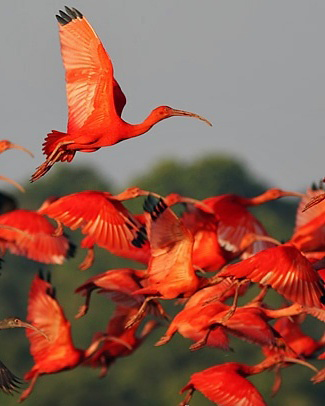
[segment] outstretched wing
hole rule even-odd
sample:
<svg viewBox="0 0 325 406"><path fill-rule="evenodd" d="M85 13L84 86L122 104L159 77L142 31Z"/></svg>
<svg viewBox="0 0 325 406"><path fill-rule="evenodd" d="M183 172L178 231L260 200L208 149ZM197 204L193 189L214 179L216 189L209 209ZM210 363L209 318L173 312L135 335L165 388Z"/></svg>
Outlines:
<svg viewBox="0 0 325 406"><path fill-rule="evenodd" d="M0 216L0 238L3 242L4 248L9 249L11 253L24 256L33 260L45 263L49 263L62 264L66 258L70 256L73 252L74 247L64 235L58 237L53 235L55 228L45 217L38 213L30 210L21 209L17 209L4 214Z"/></svg>
<svg viewBox="0 0 325 406"><path fill-rule="evenodd" d="M111 194L107 192L93 191L85 191L68 195L58 199L40 211L42 213L60 222L73 230L81 228L82 233L92 238L94 243L118 255L122 252L129 250L137 250L131 243L136 231L140 225L137 221L119 201L113 198Z"/></svg>
<svg viewBox="0 0 325 406"><path fill-rule="evenodd" d="M21 380L17 377L0 361L0 390L7 394L12 394L12 393L17 391L21 382Z"/></svg>
<svg viewBox="0 0 325 406"><path fill-rule="evenodd" d="M48 339L30 329L26 329L26 334L31 344L30 350L36 364L42 365L42 371L47 369L52 372L65 366L68 366L71 360L79 357L79 351L75 349L72 342L70 324L68 320L66 319L62 309L54 296L54 291L50 283L36 275L33 280L29 295L27 315L28 320L36 327L43 331L47 335Z"/></svg>
<svg viewBox="0 0 325 406"><path fill-rule="evenodd" d="M61 11L57 18L59 25L59 31L63 63L66 71L66 84L67 100L69 112L68 129L68 133L76 132L82 128L84 131L100 129L109 125L110 117L117 114L120 115L125 104L126 100L122 91L113 76L113 67L109 56L105 50L99 38L84 16L77 10L73 8L71 9L66 7L66 12Z"/></svg>

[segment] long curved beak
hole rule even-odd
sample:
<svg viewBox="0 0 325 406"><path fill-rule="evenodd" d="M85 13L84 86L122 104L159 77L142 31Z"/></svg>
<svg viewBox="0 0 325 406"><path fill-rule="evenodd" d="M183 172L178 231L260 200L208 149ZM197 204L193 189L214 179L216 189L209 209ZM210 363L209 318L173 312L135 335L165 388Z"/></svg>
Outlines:
<svg viewBox="0 0 325 406"><path fill-rule="evenodd" d="M212 126L212 123L210 121L203 117L199 115L194 113L181 110L172 109L173 111L173 116L187 116L197 118L202 121L206 122L209 126Z"/></svg>
<svg viewBox="0 0 325 406"><path fill-rule="evenodd" d="M285 362L296 363L307 367L311 369L316 372L320 371L316 368L316 367L309 363L303 360L289 357L284 357L283 360Z"/></svg>
<svg viewBox="0 0 325 406"><path fill-rule="evenodd" d="M6 181L7 182L11 184L16 187L16 188L22 192L25 192L25 190L20 184L13 180L7 177L0 175L0 180Z"/></svg>
<svg viewBox="0 0 325 406"><path fill-rule="evenodd" d="M16 149L21 150L27 153L32 157L34 158L34 154L31 151L24 147L14 143L10 142L10 148L12 148Z"/></svg>
<svg viewBox="0 0 325 406"><path fill-rule="evenodd" d="M21 321L19 325L19 327L28 328L33 330L37 332L42 335L49 341L49 338L43 331L29 323Z"/></svg>
<svg viewBox="0 0 325 406"><path fill-rule="evenodd" d="M298 192L290 191L283 191L284 194L282 195L285 197L291 197L289 196L295 197L304 198L306 195L302 193Z"/></svg>

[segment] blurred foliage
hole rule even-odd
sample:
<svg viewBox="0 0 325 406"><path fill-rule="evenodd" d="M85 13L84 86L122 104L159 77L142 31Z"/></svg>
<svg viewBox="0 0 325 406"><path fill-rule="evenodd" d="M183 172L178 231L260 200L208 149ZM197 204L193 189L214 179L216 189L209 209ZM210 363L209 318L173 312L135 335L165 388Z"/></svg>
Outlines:
<svg viewBox="0 0 325 406"><path fill-rule="evenodd" d="M234 349L234 353L227 353L220 350L208 348L192 353L188 348L191 343L177 334L168 345L157 347L153 345L166 330L166 324L152 333L147 340L132 356L120 359L111 368L106 378L97 379L98 371L83 366L73 370L40 377L30 397L25 401L27 405L59 406L64 405L77 406L113 404L120 406L166 406L178 404L182 398L178 393L188 380L192 373L221 362L236 361L253 364L263 359L259 347L233 339L231 345ZM96 248L96 258L94 266L86 272L79 271L77 267L86 253L79 249L75 258L60 266L47 266L19 257L7 254L1 270L1 318L13 315L25 318L28 292L34 274L40 269L51 271L53 284L57 289L57 296L71 324L74 343L78 348L87 348L95 331L103 330L114 309L103 295L94 294L89 312L84 318L75 321L74 316L84 300L73 292L76 288L91 276L109 269L125 267L144 267L135 263L115 257L101 248ZM223 193L234 193L246 196L253 196L261 193L269 186L254 177L241 162L225 156L209 156L191 163L165 161L130 182L130 186L139 186L165 195L172 192L201 199ZM59 165L34 184L25 184L27 193L14 196L21 208L37 209L48 196L59 196L89 189L105 190L114 194L120 192L110 180L104 179L92 169L70 165ZM269 405L306 406L323 404L325 392L324 385L313 386L309 380L313 373L298 365L283 371L283 386L274 400L269 396L274 378L272 372L266 372L253 378ZM32 367L33 362L28 350L28 342L22 329L1 331L1 360L16 374L21 377ZM256 214L274 237L286 239L292 231L297 203L284 199L255 208ZM206 406L212 403L196 392L191 403L192 406ZM310 319L307 326L317 339L321 334L320 323ZM11 406L16 404L18 396L11 397L0 393L0 405ZM142 198L127 204L136 212L141 211ZM76 244L80 243L81 233L66 230ZM167 303L168 312L175 314L180 308ZM267 297L273 300L272 294Z"/></svg>

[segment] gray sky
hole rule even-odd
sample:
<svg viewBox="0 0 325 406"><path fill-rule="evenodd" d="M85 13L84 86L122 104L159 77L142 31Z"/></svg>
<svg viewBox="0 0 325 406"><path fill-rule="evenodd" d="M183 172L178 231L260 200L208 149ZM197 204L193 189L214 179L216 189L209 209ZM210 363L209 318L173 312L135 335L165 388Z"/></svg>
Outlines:
<svg viewBox="0 0 325 406"><path fill-rule="evenodd" d="M225 152L239 157L272 186L302 190L313 181L325 176L325 54L324 50L325 30L325 1L286 0L206 1L184 0L75 0L67 6L77 7L87 18L101 39L113 62L115 75L128 99L122 118L132 123L141 122L153 108L159 105L167 105L201 114L213 122L212 128L197 120L177 117L160 122L146 134L91 154L77 153L71 165L83 163L93 164L115 181L125 183L129 177L146 170L163 157L173 157L186 161L210 152ZM66 131L67 118L64 73L60 55L57 23L54 15L66 4L60 0L14 0L0 3L1 17L0 39L1 59L1 116L0 127L1 137L21 144L35 152L35 160L19 151L9 151L1 155L1 174L22 181L29 177L44 158L40 151L45 134L53 129ZM45 182L46 177L37 182Z"/></svg>

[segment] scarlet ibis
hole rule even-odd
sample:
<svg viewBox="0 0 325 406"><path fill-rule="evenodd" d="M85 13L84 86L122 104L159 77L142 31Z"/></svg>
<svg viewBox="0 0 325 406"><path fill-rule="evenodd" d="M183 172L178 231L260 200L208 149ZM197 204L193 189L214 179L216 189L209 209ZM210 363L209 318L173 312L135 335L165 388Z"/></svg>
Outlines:
<svg viewBox="0 0 325 406"><path fill-rule="evenodd" d="M193 252L193 263L197 266L206 271L214 271L218 270L229 261L233 257L220 245L218 238L218 227L219 217L215 215L212 209L201 202L175 193L173 193L166 196L164 200L168 206L178 203L186 203L187 207L186 211L184 211L181 217L184 224L190 231L193 235L194 239Z"/></svg>
<svg viewBox="0 0 325 406"><path fill-rule="evenodd" d="M43 151L46 156L45 162L37 168L36 172L32 176L31 181L35 181L45 174L58 161L71 161L77 151L88 152L93 152L104 146L111 146L123 140L135 137L145 133L158 122L171 116L185 116L197 118L211 125L208 120L196 114L181 110L177 110L167 106L160 106L154 109L141 124L130 124L121 119L121 113L127 100L114 77L112 63L99 38L84 16L77 9L65 7L65 12L60 10L56 17L58 21L62 58L66 73L66 88L69 113L67 133L53 131L48 134L43 145Z"/></svg>
<svg viewBox="0 0 325 406"><path fill-rule="evenodd" d="M86 297L85 304L80 307L78 313L75 317L79 318L87 313L89 306L92 292L96 290L109 298L119 306L127 307L136 309L140 307L145 300L145 296L141 294L134 294L135 291L142 287L141 283L145 276L145 271L136 270L129 268L124 268L118 269L109 270L103 273L93 276L74 291ZM148 310L157 315L165 316L165 313L159 302L152 300L149 305Z"/></svg>
<svg viewBox="0 0 325 406"><path fill-rule="evenodd" d="M12 394L12 392L16 391L21 383L21 379L16 376L0 361L0 389L5 393ZM31 324L23 321L17 317L10 317L0 321L0 330L4 329L17 328L19 327L31 329L41 334L46 336L43 332Z"/></svg>
<svg viewBox="0 0 325 406"><path fill-rule="evenodd" d="M186 338L188 338L195 342L190 348L192 350L197 349L197 343L199 343L206 338L205 345L222 349L227 350L229 349L229 339L225 330L222 326L218 328L217 327L208 333L211 333L207 336L207 330L211 318L215 316L215 315L228 309L228 306L220 302L215 302L208 305L196 305L185 308L177 314L170 324L166 332L155 345L158 346L165 344L170 341L174 334L177 332Z"/></svg>
<svg viewBox="0 0 325 406"><path fill-rule="evenodd" d="M146 322L138 335L139 323L135 323L131 328L126 329L125 325L128 319L137 312L137 308L118 306L108 324L105 335L105 340L103 344L84 364L93 367L101 367L100 377L105 376L109 366L113 364L118 358L131 355L142 343L146 338L159 324L153 320ZM94 341L102 336L102 333L95 333Z"/></svg>
<svg viewBox="0 0 325 406"><path fill-rule="evenodd" d="M281 335L290 349L294 351L295 356L310 357L318 350L325 346L325 335L320 340L316 340L302 331L300 324L299 317L283 317L278 319L274 325L274 327ZM267 355L271 355L269 349L264 349L264 353ZM292 351L291 352L286 354L292 356Z"/></svg>
<svg viewBox="0 0 325 406"><path fill-rule="evenodd" d="M241 404L249 406L267 406L258 390L246 378L247 376L260 373L278 364L285 366L284 362L298 363L314 369L311 365L301 360L293 358L275 356L267 358L258 364L252 366L245 364L234 362L230 362L214 366L193 374L186 386L182 388L181 393L189 391L183 402L180 403L180 406L188 406L194 391L198 390L211 401L221 406L237 406Z"/></svg>
<svg viewBox="0 0 325 406"><path fill-rule="evenodd" d="M86 190L61 197L41 208L39 212L74 230L81 227L82 233L86 235L81 244L82 248L87 248L88 252L84 260L78 268L85 270L93 264L94 258L94 252L93 248L95 244L108 250L114 254L147 263L150 253L147 243L140 249L131 244L137 232L143 225L123 206L122 201L149 194L149 192L136 187L130 187L119 194L114 196L108 192L90 190Z"/></svg>
<svg viewBox="0 0 325 406"><path fill-rule="evenodd" d="M65 236L54 236L55 228L44 216L37 211L22 209L16 209L0 215L0 248L3 253L7 250L14 254L25 256L30 259L44 263L62 264L66 258L73 256L75 249L74 244Z"/></svg>
<svg viewBox="0 0 325 406"><path fill-rule="evenodd" d="M202 201L203 203L211 208L219 219L217 232L219 241L222 247L228 251L232 252L234 256L241 254L240 245L242 240L246 234L268 235L262 224L248 211L248 207L258 205L287 196L292 196L301 197L305 195L295 192L282 190L277 188L270 188L260 195L250 198L245 197L232 194L228 194L207 198ZM258 240L246 249L242 258L246 258L249 256L273 245L266 241Z"/></svg>
<svg viewBox="0 0 325 406"><path fill-rule="evenodd" d="M70 322L66 318L62 309L55 297L54 289L50 282L44 280L42 276L36 275L33 280L29 294L28 302L27 317L36 327L41 329L47 336L49 341L39 335L35 335L28 330L26 334L30 342L30 351L34 359L34 365L24 376L24 380L31 380L29 387L22 392L19 401L25 400L31 393L37 380L40 375L55 373L64 370L74 368L94 353L103 339L102 337L92 342L88 349L82 350L75 347L72 342Z"/></svg>
<svg viewBox="0 0 325 406"><path fill-rule="evenodd" d="M324 283L309 261L296 247L289 243L266 249L238 263L227 266L217 274L216 279L221 280L227 276L239 281L249 280L264 286L270 286L290 301L295 302L304 306L315 307L323 309L325 300L325 292Z"/></svg>
<svg viewBox="0 0 325 406"><path fill-rule="evenodd" d="M147 299L140 308L138 318L144 310L150 300L154 298L168 299L172 299L180 297L189 297L205 284L205 281L197 276L192 261L192 252L194 239L190 231L186 228L182 222L167 205L162 198L158 198L150 194L145 200L143 207L146 213L147 221L147 231L150 244L151 255L148 266L146 278L145 287L134 292L134 294L143 294L147 295ZM138 237L133 240L133 244L141 247L144 240L144 236L138 233Z"/></svg>

